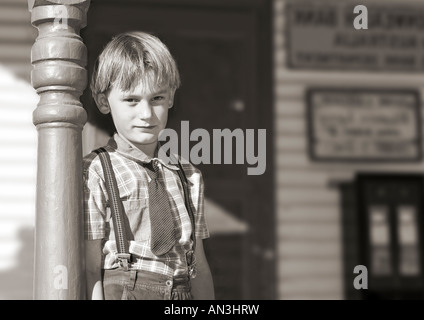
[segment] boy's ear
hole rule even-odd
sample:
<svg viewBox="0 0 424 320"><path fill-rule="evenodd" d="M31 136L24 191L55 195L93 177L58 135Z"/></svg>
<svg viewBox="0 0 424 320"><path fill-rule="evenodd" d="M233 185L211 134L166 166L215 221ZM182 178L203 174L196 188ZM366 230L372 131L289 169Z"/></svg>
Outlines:
<svg viewBox="0 0 424 320"><path fill-rule="evenodd" d="M174 102L174 98L176 89L171 89L169 104L168 109L169 107L169 109L173 107Z"/></svg>
<svg viewBox="0 0 424 320"><path fill-rule="evenodd" d="M94 99L98 108L99 109L101 113L106 114L110 113L110 108L108 100L105 94L104 93L100 93L96 95L94 95Z"/></svg>

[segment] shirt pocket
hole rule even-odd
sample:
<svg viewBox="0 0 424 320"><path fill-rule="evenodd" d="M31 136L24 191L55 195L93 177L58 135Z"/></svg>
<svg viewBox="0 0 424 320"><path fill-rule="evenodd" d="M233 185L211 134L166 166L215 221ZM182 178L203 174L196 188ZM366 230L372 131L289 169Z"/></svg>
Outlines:
<svg viewBox="0 0 424 320"><path fill-rule="evenodd" d="M138 200L133 200L123 201L123 205L126 213L127 219L127 225L129 224L132 236L130 240L141 241L145 241L150 239L151 232L150 229L150 221L149 214L145 198Z"/></svg>
<svg viewBox="0 0 424 320"><path fill-rule="evenodd" d="M149 212L146 203L145 198L140 200L132 200L122 201L123 206L125 211L124 223L127 231L127 240L146 241L150 239L150 223ZM110 208L108 206L106 220L111 224L113 223L112 220Z"/></svg>

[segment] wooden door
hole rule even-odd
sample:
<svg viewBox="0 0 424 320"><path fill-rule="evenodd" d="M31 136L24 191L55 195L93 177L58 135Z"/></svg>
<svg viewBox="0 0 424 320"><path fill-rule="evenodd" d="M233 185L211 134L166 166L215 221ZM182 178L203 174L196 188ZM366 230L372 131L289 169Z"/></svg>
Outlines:
<svg viewBox="0 0 424 320"><path fill-rule="evenodd" d="M357 186L359 207L358 218L360 229L360 249L362 262L368 269L368 290L364 290L364 298L371 299L422 299L424 286L423 247L423 227L422 218L423 206L422 202L423 186L423 177L418 174L381 174L358 174Z"/></svg>
<svg viewBox="0 0 424 320"><path fill-rule="evenodd" d="M112 35L131 30L141 30L155 34L165 42L176 59L181 73L182 87L176 93L174 108L170 111L168 125L179 133L180 140L185 138L181 134L181 121L188 121L190 131L199 128L207 129L211 138L211 164L198 164L204 175L207 219L211 230L211 238L205 242L205 250L213 273L217 299L248 299L259 298L272 299L274 295L274 266L273 253L274 247L272 156L272 147L270 70L270 46L267 32L269 23L268 1L247 1L242 4L235 1L108 1L93 1L88 17L88 25L83 35L89 51L89 70L91 71L96 56ZM247 174L248 164L235 164L235 151L233 151L233 164L213 164L212 154L218 150L213 150L212 138L216 129L236 129L267 129L267 169L263 175L253 176ZM86 93L84 104L89 112L89 121L110 132L112 127L109 119L99 113ZM196 142L190 142L190 149Z"/></svg>

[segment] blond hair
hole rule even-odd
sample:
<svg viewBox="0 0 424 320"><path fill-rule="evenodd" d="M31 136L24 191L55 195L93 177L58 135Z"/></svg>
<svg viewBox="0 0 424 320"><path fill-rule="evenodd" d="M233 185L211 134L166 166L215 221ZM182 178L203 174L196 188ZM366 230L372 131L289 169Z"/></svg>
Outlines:
<svg viewBox="0 0 424 320"><path fill-rule="evenodd" d="M175 61L165 44L158 38L150 34L142 32L127 32L115 36L105 47L98 58L92 75L90 87L93 95L101 93L105 93L113 86L117 86L123 91L129 91L141 84L142 88L152 90L166 87L175 90L181 85L178 69Z"/></svg>

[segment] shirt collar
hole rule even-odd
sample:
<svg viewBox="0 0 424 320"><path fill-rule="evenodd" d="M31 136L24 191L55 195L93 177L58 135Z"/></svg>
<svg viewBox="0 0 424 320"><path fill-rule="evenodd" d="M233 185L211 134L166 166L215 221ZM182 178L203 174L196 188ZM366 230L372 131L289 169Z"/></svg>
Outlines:
<svg viewBox="0 0 424 320"><path fill-rule="evenodd" d="M163 165L172 170L179 170L179 167L170 162L170 158L163 152L159 152L160 146L161 146L159 141L153 157L153 158L148 156L142 151L125 139L124 139L116 132L110 139L107 145L122 155L130 159L135 161L140 162L147 164L153 160L157 160ZM174 159L178 158L174 155L173 155Z"/></svg>

